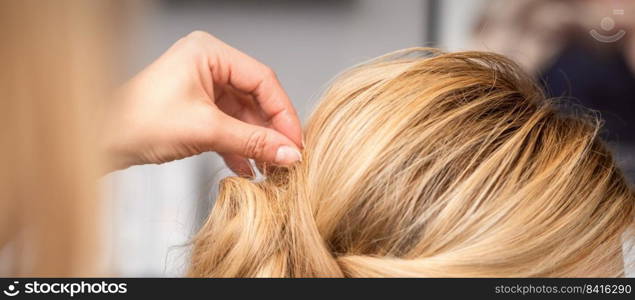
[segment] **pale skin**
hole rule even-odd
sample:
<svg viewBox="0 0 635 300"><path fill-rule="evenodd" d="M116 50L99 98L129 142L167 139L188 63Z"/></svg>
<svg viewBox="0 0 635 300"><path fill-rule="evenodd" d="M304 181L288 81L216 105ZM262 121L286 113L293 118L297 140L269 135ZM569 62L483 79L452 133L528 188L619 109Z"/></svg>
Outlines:
<svg viewBox="0 0 635 300"><path fill-rule="evenodd" d="M272 69L205 32L195 31L178 41L160 57L120 88L108 111L103 143L112 164L112 169L121 169L140 164L159 164L210 151L218 152L232 170L243 177L253 175L246 158L251 158L260 163L268 163L276 165L289 165L301 160L302 138L301 125L295 109Z"/></svg>

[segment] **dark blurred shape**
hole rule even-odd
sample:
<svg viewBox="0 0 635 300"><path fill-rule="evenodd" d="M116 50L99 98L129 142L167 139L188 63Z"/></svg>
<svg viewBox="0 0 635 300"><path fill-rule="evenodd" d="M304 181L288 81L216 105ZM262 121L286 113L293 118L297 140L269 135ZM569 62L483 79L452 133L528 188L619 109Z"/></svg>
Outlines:
<svg viewBox="0 0 635 300"><path fill-rule="evenodd" d="M558 55L554 62L542 72L541 78L547 92L554 97L562 96L571 98L588 108L599 111L606 123L602 136L611 142L635 144L635 122L633 114L635 110L635 77L633 71L628 64L623 51L619 47L605 48L599 48L587 43L571 41Z"/></svg>
<svg viewBox="0 0 635 300"><path fill-rule="evenodd" d="M441 8L441 4L439 0L427 0L426 18L426 22L427 22L426 26L427 30L425 39L432 45L436 45L439 41L440 29L439 22L440 24L439 17L439 12Z"/></svg>

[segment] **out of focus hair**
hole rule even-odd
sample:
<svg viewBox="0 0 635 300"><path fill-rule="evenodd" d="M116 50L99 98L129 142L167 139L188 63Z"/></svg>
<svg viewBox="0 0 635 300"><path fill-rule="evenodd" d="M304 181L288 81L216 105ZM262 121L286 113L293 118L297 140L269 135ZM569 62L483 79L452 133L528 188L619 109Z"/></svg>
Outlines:
<svg viewBox="0 0 635 300"><path fill-rule="evenodd" d="M15 276L76 276L104 274L98 242L102 237L98 221L102 215L98 202L96 183L102 168L101 156L98 150L100 108L107 93L113 41L112 36L114 5L108 1L78 0L50 1L21 0L17 1L0 1L0 104L0 248L3 254L0 263L0 274Z"/></svg>

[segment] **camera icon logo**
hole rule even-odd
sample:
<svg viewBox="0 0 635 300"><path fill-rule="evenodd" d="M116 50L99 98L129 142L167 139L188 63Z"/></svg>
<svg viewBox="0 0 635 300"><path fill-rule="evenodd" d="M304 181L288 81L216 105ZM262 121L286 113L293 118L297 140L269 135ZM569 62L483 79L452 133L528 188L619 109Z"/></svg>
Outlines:
<svg viewBox="0 0 635 300"><path fill-rule="evenodd" d="M11 283L6 290L3 290L4 294L11 297L18 295L20 292L16 287L19 282L18 281L14 281L12 285Z"/></svg>
<svg viewBox="0 0 635 300"><path fill-rule="evenodd" d="M615 33L611 35L607 35L600 33L597 29L593 29L588 33L595 39L600 42L607 43L613 43L618 41L626 35L626 31L622 29ZM600 28L604 31L609 32L615 29L615 22L613 18L609 17L604 17L600 23ZM613 9L613 15L624 15L624 9Z"/></svg>

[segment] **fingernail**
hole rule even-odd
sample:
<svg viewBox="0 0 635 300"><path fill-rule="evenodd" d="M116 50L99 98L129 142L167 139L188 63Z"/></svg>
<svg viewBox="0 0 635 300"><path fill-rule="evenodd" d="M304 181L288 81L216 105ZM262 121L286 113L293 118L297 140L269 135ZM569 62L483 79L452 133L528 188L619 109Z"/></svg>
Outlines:
<svg viewBox="0 0 635 300"><path fill-rule="evenodd" d="M277 151L275 159L276 164L283 165L289 165L299 161L301 161L301 154L297 149L287 146L281 146Z"/></svg>

